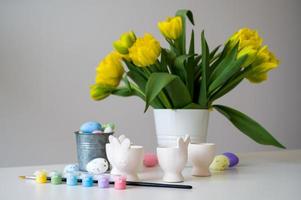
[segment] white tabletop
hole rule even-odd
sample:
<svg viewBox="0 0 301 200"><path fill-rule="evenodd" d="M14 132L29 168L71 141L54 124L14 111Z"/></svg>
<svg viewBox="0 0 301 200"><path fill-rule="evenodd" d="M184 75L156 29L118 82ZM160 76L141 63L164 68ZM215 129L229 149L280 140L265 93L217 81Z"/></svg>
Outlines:
<svg viewBox="0 0 301 200"><path fill-rule="evenodd" d="M30 175L35 171L40 169L53 170L59 170L63 169L64 165L33 166L27 167L0 168L0 199L6 200L25 199L41 199L45 200L50 199L68 199L72 200L81 199L102 199L106 200L115 199L121 199L125 200L130 199L149 199L156 200L162 199L166 200L189 199L253 199L301 199L301 150L292 150L287 151L264 152L243 154L239 155L240 159L240 164L235 168L218 173L213 173L211 177L200 178L190 176L191 169L187 167L184 171L185 181L183 184L188 184L193 186L192 190L161 188L135 187L129 187L125 190L115 190L114 188L102 189L96 187L86 188L80 185L76 186L57 185L47 184L38 184L31 180L22 180L18 179L18 175ZM162 173L159 168L150 168L139 174L144 181L160 182Z"/></svg>

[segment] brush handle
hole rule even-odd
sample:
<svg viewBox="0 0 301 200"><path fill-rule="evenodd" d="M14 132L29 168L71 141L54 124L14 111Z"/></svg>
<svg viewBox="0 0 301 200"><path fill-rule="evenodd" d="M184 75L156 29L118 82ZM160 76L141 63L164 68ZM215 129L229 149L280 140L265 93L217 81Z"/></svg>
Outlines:
<svg viewBox="0 0 301 200"><path fill-rule="evenodd" d="M126 185L132 186L136 186L153 187L169 188L184 189L192 189L192 186L190 185L171 184L159 183L145 182L127 181L126 180ZM26 179L35 179L35 177L33 176L26 176ZM67 181L66 178L62 178L62 182L66 182ZM94 181L92 182L97 184L99 182L96 180L92 180ZM51 177L47 177L47 180L51 181ZM78 182L81 183L82 181L82 179L78 179ZM113 184L114 184L114 181L111 181L108 183Z"/></svg>
<svg viewBox="0 0 301 200"><path fill-rule="evenodd" d="M192 186L190 185L171 184L158 183L144 182L127 181L126 180L126 185L137 186L154 187L170 188L187 189L192 189ZM114 182L111 183L114 184Z"/></svg>

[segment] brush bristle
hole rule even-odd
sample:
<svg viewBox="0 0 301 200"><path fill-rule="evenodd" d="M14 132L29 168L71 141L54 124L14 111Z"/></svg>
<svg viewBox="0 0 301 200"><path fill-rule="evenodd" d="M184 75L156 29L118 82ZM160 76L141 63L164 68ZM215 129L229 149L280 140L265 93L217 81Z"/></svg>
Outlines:
<svg viewBox="0 0 301 200"><path fill-rule="evenodd" d="M25 179L27 177L23 176L19 176L20 179Z"/></svg>

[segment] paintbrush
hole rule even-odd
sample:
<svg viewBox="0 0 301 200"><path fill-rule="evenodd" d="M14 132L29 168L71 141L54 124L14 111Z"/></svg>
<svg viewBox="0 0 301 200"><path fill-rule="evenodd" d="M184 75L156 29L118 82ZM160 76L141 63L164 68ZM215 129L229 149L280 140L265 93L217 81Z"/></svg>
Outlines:
<svg viewBox="0 0 301 200"><path fill-rule="evenodd" d="M190 185L171 184L158 183L146 182L145 182L127 181L126 180L126 185L132 186L136 186L153 187L171 188L184 189L192 189L192 186ZM37 178L34 176L19 176L20 179L29 179L34 180ZM66 178L63 177L62 180L62 182L66 182ZM47 177L47 180L51 181L51 177ZM78 182L81 183L82 181L82 179L78 179ZM111 181L108 183L113 184L114 184L114 181ZM92 181L95 183L98 183L98 181L96 180Z"/></svg>

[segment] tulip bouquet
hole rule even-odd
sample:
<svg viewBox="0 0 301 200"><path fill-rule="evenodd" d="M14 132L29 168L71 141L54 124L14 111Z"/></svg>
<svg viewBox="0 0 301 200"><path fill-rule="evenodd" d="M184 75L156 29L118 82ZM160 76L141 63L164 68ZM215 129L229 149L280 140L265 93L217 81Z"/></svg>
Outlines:
<svg viewBox="0 0 301 200"><path fill-rule="evenodd" d="M168 44L168 48L162 47L155 37L148 33L141 37L137 37L133 31L122 34L119 40L115 41L113 45L115 50L108 54L100 63L96 70L96 82L90 89L90 95L95 100L101 100L112 94L120 96L137 96L146 102L145 112L149 106L154 108L169 109L215 109L226 117L242 132L258 143L285 148L270 133L254 120L242 113L232 108L222 105L214 105L213 102L229 92L246 78L252 83L260 83L268 78L267 72L278 66L279 61L263 42L257 31L246 28L241 29L232 35L223 45L210 50L203 31L201 35L200 53L196 52L194 30L191 30L190 43L186 46L186 23L188 19L193 26L194 22L192 11L186 10L178 10L176 15L158 23L158 27Z"/></svg>

